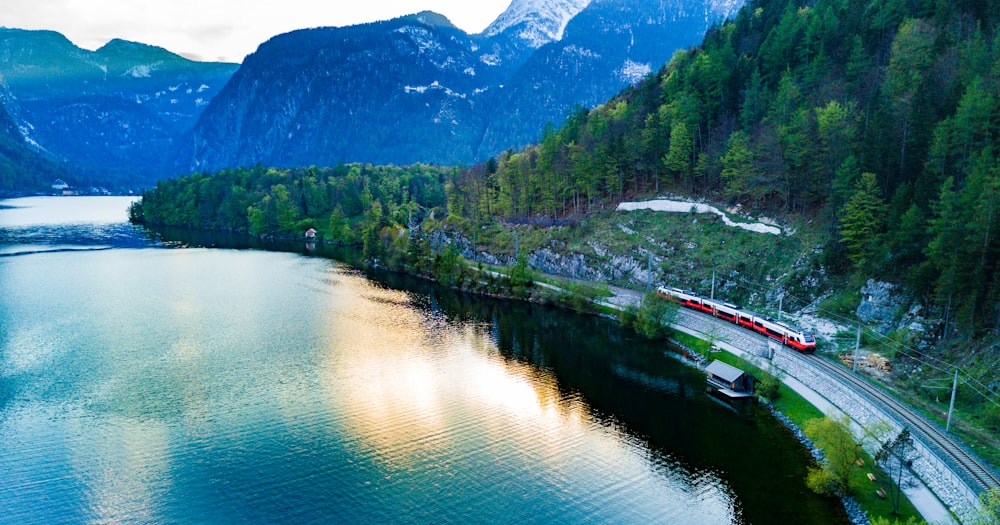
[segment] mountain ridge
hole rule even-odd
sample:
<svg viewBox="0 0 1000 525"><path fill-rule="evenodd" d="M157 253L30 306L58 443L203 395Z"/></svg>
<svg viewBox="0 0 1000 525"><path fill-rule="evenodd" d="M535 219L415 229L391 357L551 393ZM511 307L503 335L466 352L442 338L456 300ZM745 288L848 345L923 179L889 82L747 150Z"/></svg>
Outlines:
<svg viewBox="0 0 1000 525"><path fill-rule="evenodd" d="M450 25L434 23L426 13L358 26L306 29L271 38L252 53L200 118L189 136L190 170L209 170L262 163L283 167L360 162L379 164L423 163L461 165L489 158L506 149L520 147L538 138L546 122L560 123L574 105L596 105L658 68L677 49L696 44L710 24L705 21L714 13L720 20L731 14L732 0L675 0L656 4L635 0L517 0L482 34L470 35ZM526 26L549 28L546 39L560 37L538 46L520 36ZM666 16L667 9L695 12L698 16ZM614 43L601 45L599 40L613 35Z"/></svg>
<svg viewBox="0 0 1000 525"><path fill-rule="evenodd" d="M82 49L57 32L2 28L0 32L0 74L4 78L9 94L5 107L19 126L24 139L40 153L69 171L95 184L123 189L145 186L172 170L175 163L172 159L180 134L191 127L209 102L237 68L235 64L196 62L155 46L115 38L94 52Z"/></svg>

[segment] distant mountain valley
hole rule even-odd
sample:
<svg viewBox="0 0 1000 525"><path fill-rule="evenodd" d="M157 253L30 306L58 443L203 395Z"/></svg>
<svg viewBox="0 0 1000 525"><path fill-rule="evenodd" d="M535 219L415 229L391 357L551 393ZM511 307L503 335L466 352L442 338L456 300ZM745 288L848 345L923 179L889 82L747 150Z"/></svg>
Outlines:
<svg viewBox="0 0 1000 525"><path fill-rule="evenodd" d="M481 34L469 35L436 13L424 12L383 22L338 28L305 29L273 37L240 64L194 62L157 47L115 39L96 51L83 50L56 32L0 29L0 93L12 125L0 126L0 134L18 153L0 150L10 175L0 178L1 190L38 189L41 179L16 165L46 166L44 178L59 172L74 185L95 184L119 189L145 187L159 179L193 172L260 164L279 167L330 166L346 162L459 165L477 162L538 140L547 123L560 124L574 107L594 107L660 68L676 50L697 44L710 26L736 13L742 0L517 0Z"/></svg>

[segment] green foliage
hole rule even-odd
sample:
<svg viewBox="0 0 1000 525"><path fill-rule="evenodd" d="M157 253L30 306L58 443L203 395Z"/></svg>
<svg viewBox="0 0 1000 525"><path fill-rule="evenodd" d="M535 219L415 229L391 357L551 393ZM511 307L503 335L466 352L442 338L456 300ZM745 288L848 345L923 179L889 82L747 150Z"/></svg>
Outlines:
<svg viewBox="0 0 1000 525"><path fill-rule="evenodd" d="M827 244L826 269L906 282L944 309L949 302L960 306L954 327L970 332L1000 325L1000 229L998 209L1000 115L1000 7L994 2L881 2L764 0L740 11L735 19L709 31L700 47L678 53L657 75L592 110L574 112L561 128L547 128L540 144L502 154L487 164L458 171L448 194L449 214L461 213L474 223L501 217L536 220L612 208L625 196L666 190L718 194L760 210L797 212L821 221L844 241Z"/></svg>
<svg viewBox="0 0 1000 525"><path fill-rule="evenodd" d="M558 303L567 308L580 312L593 312L595 308L594 302L605 295L599 292L594 288L586 285L571 282L559 283L564 291L557 299Z"/></svg>
<svg viewBox="0 0 1000 525"><path fill-rule="evenodd" d="M433 274L436 280L445 286L451 287L460 285L464 278L465 270L466 266L457 249L454 245L449 244L435 257L433 267Z"/></svg>
<svg viewBox="0 0 1000 525"><path fill-rule="evenodd" d="M838 494L839 485L838 480L834 473L825 468L810 467L807 473L806 484L809 489L818 494L831 496Z"/></svg>
<svg viewBox="0 0 1000 525"><path fill-rule="evenodd" d="M890 519L889 517L881 516L873 517L871 521L871 525L923 525L927 522L916 516L910 516L903 520L898 519L900 518Z"/></svg>
<svg viewBox="0 0 1000 525"><path fill-rule="evenodd" d="M677 312L677 305L664 299L654 292L648 292L637 309L629 309L622 317L626 325L630 325L638 333L649 339L664 339L671 333L671 324L676 320Z"/></svg>
<svg viewBox="0 0 1000 525"><path fill-rule="evenodd" d="M978 515L975 519L974 525L995 525L1000 522L1000 489L995 488L980 495L981 508Z"/></svg>
<svg viewBox="0 0 1000 525"><path fill-rule="evenodd" d="M521 251L518 255L515 264L509 268L509 278L513 294L519 298L528 294L527 290L533 285L534 279L534 273L528 268L526 251Z"/></svg>
<svg viewBox="0 0 1000 525"><path fill-rule="evenodd" d="M839 495L845 495L850 493L851 488L850 484L851 474L861 453L861 448L855 441L850 430L850 421L846 416L840 419L830 416L824 418L812 420L806 423L803 430L816 444L824 450L825 460L822 468L823 474L810 474L807 481L814 490L826 488L829 492L817 491L821 493L835 493Z"/></svg>
<svg viewBox="0 0 1000 525"><path fill-rule="evenodd" d="M755 387L757 395L765 398L772 402L776 401L780 398L782 381L779 377L769 373L763 373L756 384Z"/></svg>
<svg viewBox="0 0 1000 525"><path fill-rule="evenodd" d="M882 244L880 235L885 224L885 204L880 195L878 183L873 173L863 173L852 195L845 205L842 216L840 232L844 243L847 247L847 256L857 269L864 270L875 260Z"/></svg>
<svg viewBox="0 0 1000 525"><path fill-rule="evenodd" d="M383 237L383 230L389 226L408 227L409 219L423 220L434 210L445 206L445 182L448 172L442 169L419 165L404 167L375 167L368 165L345 165L327 169L310 168L293 170L268 169L260 167L225 170L210 175L197 173L186 177L159 182L156 188L144 192L142 201L130 211L130 216L152 225L223 230L249 233L257 236L299 238L302 234L302 226L328 227L331 241L343 244L368 244L370 251L383 254L396 240Z"/></svg>

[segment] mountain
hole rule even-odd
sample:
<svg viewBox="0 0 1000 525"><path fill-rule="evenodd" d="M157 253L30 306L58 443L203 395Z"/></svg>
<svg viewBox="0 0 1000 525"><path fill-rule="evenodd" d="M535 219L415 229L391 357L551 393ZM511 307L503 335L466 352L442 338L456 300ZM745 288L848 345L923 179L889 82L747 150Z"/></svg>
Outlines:
<svg viewBox="0 0 1000 525"><path fill-rule="evenodd" d="M9 92L4 82L0 78L0 195L22 191L45 191L57 178L70 179L67 173L32 147L22 134L20 126L7 110L7 106L12 103Z"/></svg>
<svg viewBox="0 0 1000 525"><path fill-rule="evenodd" d="M476 106L482 93L498 82L504 67L480 61L474 40L438 14L422 13L384 22L348 27L301 30L274 37L252 53L204 113L193 132L194 170L212 170L223 167L261 163L276 166L299 165L334 165L342 161L363 161L385 164L407 164L429 153L440 163L460 162L473 157L473 148L484 122Z"/></svg>
<svg viewBox="0 0 1000 525"><path fill-rule="evenodd" d="M535 50L549 43L561 40L567 24L593 0L515 0L481 35L489 52L482 55L483 61L504 62L512 66L520 66Z"/></svg>
<svg viewBox="0 0 1000 525"><path fill-rule="evenodd" d="M301 30L272 38L249 57L200 118L188 142L191 169L210 171L225 167L261 164L283 167L362 162L381 164L437 163L454 165L474 162L537 139L546 122L560 123L574 105L593 105L607 99L661 66L675 50L697 43L709 26L735 12L736 0L517 0L480 35L468 35L437 14L422 13L377 23L348 27Z"/></svg>
<svg viewBox="0 0 1000 525"><path fill-rule="evenodd" d="M487 158L511 147L520 147L537 140L546 122L560 123L573 106L593 107L604 102L627 86L638 82L661 66L675 51L699 42L712 23L721 21L735 14L742 4L742 0L720 0L701 2L686 0L666 0L655 2L644 0L594 0L565 26L561 37L539 48L505 85L497 99L491 105L494 109L476 155L477 160Z"/></svg>
<svg viewBox="0 0 1000 525"><path fill-rule="evenodd" d="M692 195L810 226L815 251L782 273L784 282L768 286L815 301L835 279L851 283L853 290L833 292L821 305L868 321L875 318L850 303L868 279L898 285L912 303L884 314L905 337L921 335L935 342L979 335L994 339L1000 323L1000 81L1000 2L912 3L875 0L753 0L729 23L707 32L701 46L678 54L658 73L590 111L577 112L563 127L548 132L540 143L459 172L452 184L447 209L474 224L496 222L498 215L512 221L582 215L595 210L614 209L622 199L667 193ZM747 270L742 261L727 268L708 261L691 267L702 276L709 265L737 289ZM916 312L934 321L908 335ZM767 253L744 253L751 261L766 258ZM569 39L575 19L566 30Z"/></svg>
<svg viewBox="0 0 1000 525"><path fill-rule="evenodd" d="M95 52L79 48L59 33L0 28L0 72L7 85L12 103L7 106L21 126L26 138L68 169L92 181L110 185L149 182L172 169L176 138L190 129L215 95L239 66L232 64L194 62L157 47L121 40L113 40Z"/></svg>

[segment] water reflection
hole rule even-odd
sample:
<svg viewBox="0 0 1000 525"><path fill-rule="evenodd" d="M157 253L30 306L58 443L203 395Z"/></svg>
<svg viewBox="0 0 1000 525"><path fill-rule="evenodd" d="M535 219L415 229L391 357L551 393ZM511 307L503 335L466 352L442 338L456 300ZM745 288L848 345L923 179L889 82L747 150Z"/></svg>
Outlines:
<svg viewBox="0 0 1000 525"><path fill-rule="evenodd" d="M375 288L367 281L343 275L336 277L325 322L331 342L322 365L324 391L355 442L362 462L370 461L382 475L366 482L372 491L426 482L448 498L457 497L456 477L466 477L485 461L494 465L491 484L505 484L539 471L547 496L574 506L576 512L596 512L610 503L621 513L627 501L630 515L648 522L670 521L671 516L695 523L722 523L731 521L737 498L724 481L710 472L690 473L676 462L657 464L668 475L649 477L651 455L645 443L629 434L624 427L597 420L581 393L564 390L555 371L517 357L531 356L544 362L544 337L530 329L506 324L503 311L495 311L491 324L474 318L460 322L448 321L457 295L430 293L425 304L413 304L413 295L389 289ZM538 495L511 487L520 498L534 499Z"/></svg>
<svg viewBox="0 0 1000 525"><path fill-rule="evenodd" d="M0 259L0 473L0 519L21 523L135 522L457 523L688 523L843 522L841 509L804 491L804 452L766 413L735 414L704 397L704 377L665 355L664 347L637 339L611 322L545 308L461 295L397 275L358 272L324 259L255 251L159 248L165 244L139 236L105 251L42 253ZM763 483L760 476L781 464L783 473ZM178 244L194 246L204 243L184 238ZM52 233L52 246L67 241Z"/></svg>

